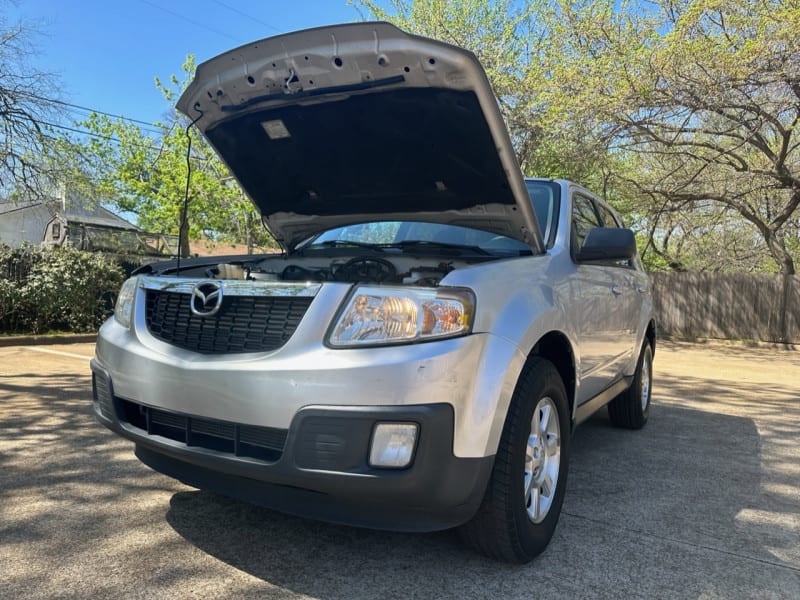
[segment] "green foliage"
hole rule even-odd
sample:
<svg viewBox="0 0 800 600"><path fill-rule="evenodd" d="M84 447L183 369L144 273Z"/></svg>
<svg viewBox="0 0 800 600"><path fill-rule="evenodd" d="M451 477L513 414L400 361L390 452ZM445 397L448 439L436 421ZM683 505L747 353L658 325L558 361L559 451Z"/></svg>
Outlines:
<svg viewBox="0 0 800 600"><path fill-rule="evenodd" d="M578 180L613 204L638 233L645 262L654 269L793 273L800 252L800 6L797 1L711 0L449 0L351 0L367 17L391 21L405 30L471 49L483 64L510 132L520 164L525 174ZM41 149L45 157L35 157L40 172L56 173L83 196L111 202L119 210L136 215L139 226L154 232L178 234L186 182L187 121L171 108L195 69L191 56L183 66L183 76L155 82L171 109L164 122L155 124L153 133L130 123L93 114L84 124L96 137L80 143L63 138ZM258 215L209 146L193 130L188 237L264 246L271 244ZM0 55L18 59L15 48L4 49L0 39Z"/></svg>
<svg viewBox="0 0 800 600"><path fill-rule="evenodd" d="M110 314L115 296L124 278L122 270L118 264L100 254L84 252L71 248L25 247L19 250L0 245L0 333L40 333L52 330L81 332L94 331Z"/></svg>
<svg viewBox="0 0 800 600"><path fill-rule="evenodd" d="M91 178L95 187L94 195L109 201L117 210L136 215L137 225L150 232L178 234L181 224L187 177L187 153L191 137L191 182L188 207L188 238L197 240L203 238L234 243L243 243L250 247L276 246L261 223L258 213L234 180L225 166L194 128L186 133L188 121L173 108L166 121L154 124L155 133L143 129L130 122L93 114L80 125L93 133L93 137L79 145L79 152L91 165ZM173 75L167 85L156 79L156 85L171 106L186 86L194 71L194 59L189 57L183 66L185 77L183 82ZM184 245L183 254L188 254L188 245Z"/></svg>
<svg viewBox="0 0 800 600"><path fill-rule="evenodd" d="M359 0L358 5L367 11L372 18L391 21L404 30L469 49L480 60L494 91L517 151L518 160L526 172L544 176L571 176L576 179L585 172L587 152L583 151L573 153L584 158L580 161L570 160L573 142L579 142L574 129L556 129L551 109L543 95L548 77L546 67L541 60L546 47L546 25L539 21L543 5L537 2L523 3L506 0L391 0L387 10L374 0Z"/></svg>
<svg viewBox="0 0 800 600"><path fill-rule="evenodd" d="M783 272L793 273L796 256L785 242L800 204L800 146L797 139L797 124L800 117L800 39L796 34L800 18L798 3L706 0L620 3L604 0L587 4L558 2L557 9L562 18L558 34L562 59L557 74L565 92L558 102L573 114L593 114L598 126L606 130L612 153L625 156L628 169L614 172L617 177L627 180L644 198L646 226L656 244L659 237L685 237L685 232L702 233L704 239L682 244L685 253L680 263L698 262L705 268L714 268L715 254L728 251L736 234L747 239L754 233L762 239L756 246L757 265L750 264L751 243L734 248L740 270L772 270L777 264ZM676 226L675 213L691 214L693 223Z"/></svg>
<svg viewBox="0 0 800 600"><path fill-rule="evenodd" d="M360 0L356 2L373 17L389 20L410 31L470 48L484 64L515 144L519 161L526 174L575 179L609 200L642 236L645 258L654 268L793 272L798 255L798 211L800 207L800 145L797 138L800 120L800 6L795 2L771 2L703 0L641 2L636 0L531 0L524 2L477 0Z"/></svg>
<svg viewBox="0 0 800 600"><path fill-rule="evenodd" d="M15 316L19 311L20 295L15 282L8 279L0 278L0 324L4 325L0 327L0 331L4 331L12 329L10 325Z"/></svg>

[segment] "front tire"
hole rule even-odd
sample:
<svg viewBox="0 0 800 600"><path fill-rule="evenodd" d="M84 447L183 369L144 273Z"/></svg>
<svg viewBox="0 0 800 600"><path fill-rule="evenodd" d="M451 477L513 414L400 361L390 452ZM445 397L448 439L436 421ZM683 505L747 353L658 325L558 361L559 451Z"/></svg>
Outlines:
<svg viewBox="0 0 800 600"><path fill-rule="evenodd" d="M649 342L645 340L639 359L633 381L630 387L615 398L608 405L608 412L610 420L614 426L629 429L641 429L646 423L649 415L652 387L652 369L653 357L652 348Z"/></svg>
<svg viewBox="0 0 800 600"><path fill-rule="evenodd" d="M526 365L519 379L508 410L492 473L482 504L474 518L459 530L466 542L487 556L509 562L524 563L531 560L545 549L553 535L560 514L567 478L570 436L568 400L563 382L552 362L533 356Z"/></svg>

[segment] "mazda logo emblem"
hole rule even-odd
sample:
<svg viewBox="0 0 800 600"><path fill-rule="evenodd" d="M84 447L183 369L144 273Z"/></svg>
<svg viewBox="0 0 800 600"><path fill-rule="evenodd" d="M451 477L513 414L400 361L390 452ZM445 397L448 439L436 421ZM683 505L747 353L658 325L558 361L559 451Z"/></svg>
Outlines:
<svg viewBox="0 0 800 600"><path fill-rule="evenodd" d="M223 293L222 284L215 282L203 282L194 285L190 298L190 307L193 314L200 317L207 317L212 316L218 312L221 306L223 298Z"/></svg>

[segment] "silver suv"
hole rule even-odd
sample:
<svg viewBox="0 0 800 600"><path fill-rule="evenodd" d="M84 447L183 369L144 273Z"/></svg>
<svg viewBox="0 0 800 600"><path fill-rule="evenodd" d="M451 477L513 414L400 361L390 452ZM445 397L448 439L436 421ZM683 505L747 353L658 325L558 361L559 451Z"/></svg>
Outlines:
<svg viewBox="0 0 800 600"><path fill-rule="evenodd" d="M637 257L633 235L609 206L575 183L523 178L486 75L473 55L460 48L409 35L386 23L361 23L298 32L249 44L204 63L177 105L207 137L263 215L264 223L286 250L281 254L186 260L143 267L122 286L114 314L100 329L93 368L94 411L100 422L135 443L137 456L150 467L192 485L299 515L350 525L408 531L428 531L460 526L466 540L490 556L522 563L544 550L556 526L566 485L570 440L575 425L606 404L613 424L640 429L648 418L655 331L647 279Z"/></svg>

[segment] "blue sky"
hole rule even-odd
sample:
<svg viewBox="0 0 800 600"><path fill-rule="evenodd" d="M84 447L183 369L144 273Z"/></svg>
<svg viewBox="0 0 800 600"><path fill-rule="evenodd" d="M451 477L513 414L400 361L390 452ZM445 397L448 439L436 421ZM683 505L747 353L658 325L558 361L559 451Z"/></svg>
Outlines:
<svg viewBox="0 0 800 600"><path fill-rule="evenodd" d="M181 66L187 54L194 54L200 62L239 45L284 32L328 24L360 20L358 10L344 0L126 0L17 0L16 3L0 3L8 24L23 20L41 33L33 39L39 52L31 60L31 66L57 75L62 85L61 99L71 103L150 122L157 120L170 108L154 85L154 76L167 80L172 73L181 76ZM86 112L74 111L67 118L79 119L86 116Z"/></svg>

